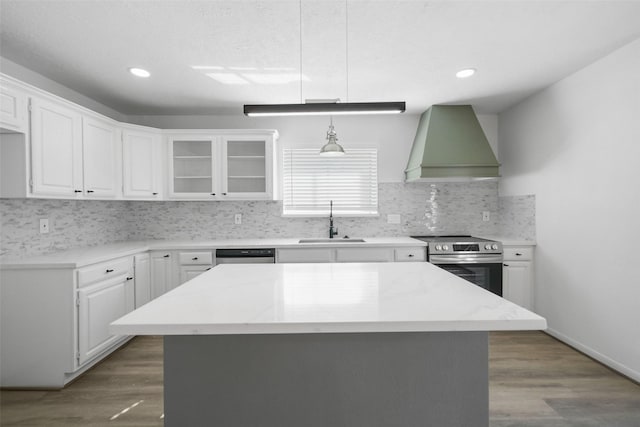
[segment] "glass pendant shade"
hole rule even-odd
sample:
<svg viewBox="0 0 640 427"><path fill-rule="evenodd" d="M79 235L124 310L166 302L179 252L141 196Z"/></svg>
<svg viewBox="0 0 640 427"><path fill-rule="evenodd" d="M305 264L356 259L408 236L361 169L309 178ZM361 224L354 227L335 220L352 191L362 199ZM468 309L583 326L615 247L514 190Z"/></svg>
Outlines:
<svg viewBox="0 0 640 427"><path fill-rule="evenodd" d="M328 142L321 148L320 153L321 156L341 156L345 154L343 147L337 143L337 135L334 129L333 123L331 118L329 129L327 133L327 138Z"/></svg>

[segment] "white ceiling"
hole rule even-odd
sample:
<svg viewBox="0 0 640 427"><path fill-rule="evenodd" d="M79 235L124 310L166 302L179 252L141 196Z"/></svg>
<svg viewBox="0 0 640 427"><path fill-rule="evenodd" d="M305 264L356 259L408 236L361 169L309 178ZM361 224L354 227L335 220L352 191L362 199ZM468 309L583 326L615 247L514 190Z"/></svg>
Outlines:
<svg viewBox="0 0 640 427"><path fill-rule="evenodd" d="M241 113L244 103L297 103L303 99L336 98L352 102L379 101L406 101L408 111L418 113L438 103L470 103L481 113L497 113L534 92L566 76L640 36L640 1L379 1L351 0L213 1L115 1L95 0L73 1L0 0L0 55L128 115L147 114L210 114ZM153 74L148 80L132 77L126 70L133 65L148 69ZM464 80L456 79L454 73L464 67L478 68L476 76ZM219 79L233 78L243 84L226 84L208 76L212 72Z"/></svg>

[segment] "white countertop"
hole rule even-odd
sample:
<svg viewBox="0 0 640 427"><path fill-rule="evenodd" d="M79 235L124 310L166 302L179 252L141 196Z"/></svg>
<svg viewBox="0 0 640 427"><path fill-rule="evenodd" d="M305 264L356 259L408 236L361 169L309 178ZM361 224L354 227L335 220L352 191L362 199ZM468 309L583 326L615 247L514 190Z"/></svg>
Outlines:
<svg viewBox="0 0 640 427"><path fill-rule="evenodd" d="M45 254L14 259L9 258L2 261L0 268L7 269L42 268L77 268L119 257L131 255L150 250L211 250L220 248L288 248L323 247L374 247L378 246L399 247L409 247L426 246L426 243L409 237L365 237L363 242L337 243L333 242L323 243L299 243L300 238L279 238L216 240L199 241L187 240L154 240L121 242Z"/></svg>
<svg viewBox="0 0 640 427"><path fill-rule="evenodd" d="M546 320L535 314L426 262L422 263L361 263L220 265L163 295L112 323L110 333L130 335L264 334L299 333L442 331L535 330L546 329Z"/></svg>

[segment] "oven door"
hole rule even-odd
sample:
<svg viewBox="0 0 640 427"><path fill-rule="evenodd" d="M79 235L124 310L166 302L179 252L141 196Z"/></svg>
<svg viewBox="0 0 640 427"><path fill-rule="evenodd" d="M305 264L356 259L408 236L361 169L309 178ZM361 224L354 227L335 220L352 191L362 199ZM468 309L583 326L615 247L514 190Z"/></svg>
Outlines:
<svg viewBox="0 0 640 427"><path fill-rule="evenodd" d="M490 291L497 295L502 296L502 255L475 255L471 256L465 255L434 255L429 257L429 262L454 274L474 284Z"/></svg>

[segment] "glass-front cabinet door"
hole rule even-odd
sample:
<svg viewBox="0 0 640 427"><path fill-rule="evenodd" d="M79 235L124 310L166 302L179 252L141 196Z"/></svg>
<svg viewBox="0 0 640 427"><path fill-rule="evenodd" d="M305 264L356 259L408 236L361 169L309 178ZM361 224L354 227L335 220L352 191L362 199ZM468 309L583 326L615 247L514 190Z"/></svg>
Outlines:
<svg viewBox="0 0 640 427"><path fill-rule="evenodd" d="M188 199L213 199L218 196L217 187L219 170L217 166L218 162L216 153L217 143L214 137L193 136L179 137L169 137L169 146L170 154L169 158L170 180L169 184L170 192L170 197Z"/></svg>
<svg viewBox="0 0 640 427"><path fill-rule="evenodd" d="M222 190L223 198L236 199L272 199L273 191L273 157L272 140L271 136L253 135L222 136Z"/></svg>

